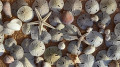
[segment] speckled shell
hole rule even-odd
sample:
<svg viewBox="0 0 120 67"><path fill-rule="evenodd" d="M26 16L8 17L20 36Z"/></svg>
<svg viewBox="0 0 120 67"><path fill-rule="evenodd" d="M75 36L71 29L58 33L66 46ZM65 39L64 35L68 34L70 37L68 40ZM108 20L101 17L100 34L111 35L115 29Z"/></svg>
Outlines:
<svg viewBox="0 0 120 67"><path fill-rule="evenodd" d="M105 62L101 60L100 61L96 61L93 66L94 67L108 67L106 63L105 65Z"/></svg>
<svg viewBox="0 0 120 67"><path fill-rule="evenodd" d="M95 47L93 46L89 46L85 48L84 53L87 54L91 54L95 52Z"/></svg>
<svg viewBox="0 0 120 67"><path fill-rule="evenodd" d="M32 26L31 29L31 38L34 40L38 40L39 35L39 31L38 26Z"/></svg>
<svg viewBox="0 0 120 67"><path fill-rule="evenodd" d="M4 54L5 50L4 45L2 44L0 44L0 56L2 56Z"/></svg>
<svg viewBox="0 0 120 67"><path fill-rule="evenodd" d="M87 45L91 45L96 47L100 46L103 42L103 37L99 32L95 31L91 31L86 37L86 39L89 44Z"/></svg>
<svg viewBox="0 0 120 67"><path fill-rule="evenodd" d="M17 13L17 17L24 22L28 22L32 20L34 16L34 14L32 8L28 6L22 6L22 7L18 9Z"/></svg>
<svg viewBox="0 0 120 67"><path fill-rule="evenodd" d="M0 36L0 44L3 43L4 39L4 35L1 31Z"/></svg>
<svg viewBox="0 0 120 67"><path fill-rule="evenodd" d="M101 0L100 4L100 8L102 12L107 12L105 13L111 14L115 12L117 8L117 4L115 0Z"/></svg>
<svg viewBox="0 0 120 67"><path fill-rule="evenodd" d="M82 43L79 48L77 44L79 43L76 41L71 41L68 46L67 49L69 50L67 51L74 55L79 55L81 53L82 49Z"/></svg>
<svg viewBox="0 0 120 67"><path fill-rule="evenodd" d="M114 31L116 36L120 36L120 23L119 23L115 26Z"/></svg>
<svg viewBox="0 0 120 67"><path fill-rule="evenodd" d="M9 65L9 67L24 67L22 63L23 62L18 61L20 60L15 60L14 62Z"/></svg>
<svg viewBox="0 0 120 67"><path fill-rule="evenodd" d="M93 26L93 22L90 18L90 15L86 13L81 15L80 15L77 20L77 22L78 26L82 29L87 29L85 28L89 27Z"/></svg>
<svg viewBox="0 0 120 67"><path fill-rule="evenodd" d="M51 65L55 65L59 58L60 59L62 55L61 49L60 51L56 46L50 46L52 47L48 47L45 51L44 56L45 61L49 62Z"/></svg>
<svg viewBox="0 0 120 67"><path fill-rule="evenodd" d="M97 1L95 0L88 0L85 5L85 7L86 11L90 14L94 14L98 12L100 8L99 9L99 5Z"/></svg>
<svg viewBox="0 0 120 67"><path fill-rule="evenodd" d="M22 27L22 31L25 35L29 35L31 31L31 28L32 26L26 23L24 23Z"/></svg>
<svg viewBox="0 0 120 67"><path fill-rule="evenodd" d="M51 25L56 26L60 23L62 23L60 19L61 18L61 14L56 12L52 12L51 16L49 17L49 21Z"/></svg>
<svg viewBox="0 0 120 67"><path fill-rule="evenodd" d="M120 58L120 45L116 46L115 44L114 46L112 46L108 49L107 54L108 57L113 60L119 60Z"/></svg>
<svg viewBox="0 0 120 67"><path fill-rule="evenodd" d="M117 13L114 18L114 22L115 24L120 23L120 13Z"/></svg>
<svg viewBox="0 0 120 67"><path fill-rule="evenodd" d="M57 61L56 66L57 67L74 67L74 63L73 62L69 57L65 56L63 57L62 57Z"/></svg>
<svg viewBox="0 0 120 67"><path fill-rule="evenodd" d="M35 0L33 4L32 3L32 8L35 12L35 8L39 11L40 15L43 17L49 12L49 8L48 3L46 0ZM36 14L37 13L35 13L35 14Z"/></svg>
<svg viewBox="0 0 120 67"><path fill-rule="evenodd" d="M42 41L34 40L29 46L29 53L30 51L31 55L36 56L40 56L44 53L45 49L45 46Z"/></svg>
<svg viewBox="0 0 120 67"><path fill-rule="evenodd" d="M74 16L78 16L82 10L82 4L80 0L66 0L64 7L64 10L71 11Z"/></svg>
<svg viewBox="0 0 120 67"><path fill-rule="evenodd" d="M62 0L50 0L49 3L49 7L52 11L57 12L58 12L62 9L64 5L64 1Z"/></svg>
<svg viewBox="0 0 120 67"><path fill-rule="evenodd" d="M8 64L12 63L13 61L14 63L14 58L12 56L8 55L7 54L4 58L4 62Z"/></svg>
<svg viewBox="0 0 120 67"><path fill-rule="evenodd" d="M6 50L9 51L11 51L12 47L16 45L17 45L17 43L15 39L13 38L9 38L5 40L5 45L4 45Z"/></svg>
<svg viewBox="0 0 120 67"><path fill-rule="evenodd" d="M3 8L3 4L1 0L0 2L0 12L1 12Z"/></svg>
<svg viewBox="0 0 120 67"><path fill-rule="evenodd" d="M17 12L19 8L23 6L27 6L29 4L24 0L15 0L11 6L12 10L12 14L15 16L17 16Z"/></svg>
<svg viewBox="0 0 120 67"><path fill-rule="evenodd" d="M33 40L28 38L27 38L23 40L21 44L22 48L23 46L24 52L29 52L29 46Z"/></svg>
<svg viewBox="0 0 120 67"><path fill-rule="evenodd" d="M81 62L79 65L79 67L92 67L95 61L95 59L93 55L89 54L83 54L79 56L79 58Z"/></svg>
<svg viewBox="0 0 120 67"><path fill-rule="evenodd" d="M46 31L42 31L41 35L39 35L38 40L42 41L44 44L48 44L51 39L51 35Z"/></svg>
<svg viewBox="0 0 120 67"><path fill-rule="evenodd" d="M22 47L18 45L16 45L12 47L10 52L11 56L13 56L15 60L19 60L23 58L24 54L24 51Z"/></svg>

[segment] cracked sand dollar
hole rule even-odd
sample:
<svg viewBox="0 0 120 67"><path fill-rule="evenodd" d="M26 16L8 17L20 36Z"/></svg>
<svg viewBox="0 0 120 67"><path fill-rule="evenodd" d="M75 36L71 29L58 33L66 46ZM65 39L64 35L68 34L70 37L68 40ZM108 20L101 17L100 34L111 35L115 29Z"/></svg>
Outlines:
<svg viewBox="0 0 120 67"><path fill-rule="evenodd" d="M98 12L100 8L99 7L99 3L95 0L88 0L85 5L85 7L86 11L90 14L94 14Z"/></svg>
<svg viewBox="0 0 120 67"><path fill-rule="evenodd" d="M117 5L116 0L101 0L100 4L100 8L102 12L107 12L105 13L111 14L115 12L117 8Z"/></svg>
<svg viewBox="0 0 120 67"><path fill-rule="evenodd" d="M116 36L120 36L120 23L119 23L115 26L114 31Z"/></svg>
<svg viewBox="0 0 120 67"><path fill-rule="evenodd" d="M78 16L82 10L82 4L80 0L66 0L64 7L64 10L71 11L73 15L74 16Z"/></svg>
<svg viewBox="0 0 120 67"><path fill-rule="evenodd" d="M24 23L22 27L22 31L25 35L29 35L31 32L31 25L30 25L26 23Z"/></svg>
<svg viewBox="0 0 120 67"><path fill-rule="evenodd" d="M42 17L43 17L48 14L49 10L48 2L45 0L35 0L33 4L32 5L32 9L35 10L35 7L39 12Z"/></svg>
<svg viewBox="0 0 120 67"><path fill-rule="evenodd" d="M64 5L64 1L62 0L50 0L49 3L49 7L52 11L57 12L58 12L62 9Z"/></svg>
<svg viewBox="0 0 120 67"><path fill-rule="evenodd" d="M19 60L23 58L24 54L24 51L22 47L18 45L16 45L12 47L10 52L11 56L13 56L15 60Z"/></svg>
<svg viewBox="0 0 120 67"><path fill-rule="evenodd" d="M14 61L14 62L9 65L9 67L24 67L21 61L17 60Z"/></svg>
<svg viewBox="0 0 120 67"><path fill-rule="evenodd" d="M29 53L30 51L31 55L36 56L40 56L44 53L45 49L45 45L44 44L42 41L34 40L29 46Z"/></svg>
<svg viewBox="0 0 120 67"><path fill-rule="evenodd" d="M2 10L3 8L3 4L1 0L0 3L0 14Z"/></svg>
<svg viewBox="0 0 120 67"><path fill-rule="evenodd" d="M17 12L17 17L24 22L29 22L33 19L34 15L32 8L28 6L23 6L19 8Z"/></svg>
<svg viewBox="0 0 120 67"><path fill-rule="evenodd" d="M102 60L98 61L94 62L94 63L93 67L108 67L108 65L103 61Z"/></svg>
<svg viewBox="0 0 120 67"><path fill-rule="evenodd" d="M77 20L77 23L80 28L84 30L85 29L88 27L89 27L93 26L93 22L90 18L90 15L86 13L81 15L80 15Z"/></svg>
<svg viewBox="0 0 120 67"><path fill-rule="evenodd" d="M114 22L115 24L120 23L120 13L117 13L114 17Z"/></svg>
<svg viewBox="0 0 120 67"><path fill-rule="evenodd" d="M62 57L57 61L56 66L57 67L74 67L74 63L68 56L64 56Z"/></svg>
<svg viewBox="0 0 120 67"><path fill-rule="evenodd" d="M5 49L3 44L0 44L0 56L1 56L5 53Z"/></svg>
<svg viewBox="0 0 120 67"><path fill-rule="evenodd" d="M31 29L31 38L34 40L38 40L39 35L39 31L38 26L32 26Z"/></svg>
<svg viewBox="0 0 120 67"><path fill-rule="evenodd" d="M55 65L57 61L61 58L62 54L61 50L57 49L59 48L55 46L50 46L52 47L48 47L45 51L44 56L45 61L46 61L52 65Z"/></svg>
<svg viewBox="0 0 120 67"><path fill-rule="evenodd" d="M69 52L74 55L79 55L82 51L82 45L81 43L79 48L78 46L78 42L76 41L71 41L68 46L67 48L68 52Z"/></svg>
<svg viewBox="0 0 120 67"><path fill-rule="evenodd" d="M4 40L4 35L1 31L0 33L0 44L2 44Z"/></svg>
<svg viewBox="0 0 120 67"><path fill-rule="evenodd" d="M14 47L13 46L17 45L17 43L15 39L13 38L9 38L7 39L6 39L4 44L5 48L7 51L12 51L10 50Z"/></svg>
<svg viewBox="0 0 120 67"><path fill-rule="evenodd" d="M95 61L95 59L93 55L89 54L83 54L79 56L79 58L81 63L79 63L79 67L92 67Z"/></svg>
<svg viewBox="0 0 120 67"><path fill-rule="evenodd" d="M99 32L95 31L91 31L86 37L86 41L90 44L87 45L91 45L95 47L96 47L100 46L103 42L103 37Z"/></svg>
<svg viewBox="0 0 120 67"><path fill-rule="evenodd" d="M21 44L22 48L23 46L24 52L29 52L29 46L33 40L28 38L27 38L23 40Z"/></svg>

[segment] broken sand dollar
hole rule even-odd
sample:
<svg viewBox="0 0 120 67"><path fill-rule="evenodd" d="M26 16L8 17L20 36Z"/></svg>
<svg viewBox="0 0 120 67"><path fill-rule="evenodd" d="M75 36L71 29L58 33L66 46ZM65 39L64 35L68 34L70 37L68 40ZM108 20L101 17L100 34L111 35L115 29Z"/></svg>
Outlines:
<svg viewBox="0 0 120 67"><path fill-rule="evenodd" d="M19 60L23 58L24 54L24 51L22 47L18 45L16 45L12 47L10 53L14 58L15 60Z"/></svg>
<svg viewBox="0 0 120 67"><path fill-rule="evenodd" d="M52 11L57 12L58 12L62 9L64 5L64 1L62 0L50 0L49 3L49 7Z"/></svg>
<svg viewBox="0 0 120 67"><path fill-rule="evenodd" d="M62 23L60 18L61 16L61 14L56 12L52 12L51 16L49 17L49 21L51 25L56 26L60 23Z"/></svg>
<svg viewBox="0 0 120 67"><path fill-rule="evenodd" d="M0 3L0 14L2 10L3 8L3 4L1 0Z"/></svg>
<svg viewBox="0 0 120 67"><path fill-rule="evenodd" d="M98 12L100 8L99 7L99 3L95 0L88 0L85 5L85 7L86 11L90 14L94 14Z"/></svg>
<svg viewBox="0 0 120 67"><path fill-rule="evenodd" d="M94 62L94 63L93 67L108 67L107 63L106 65L104 61L101 60L99 61Z"/></svg>
<svg viewBox="0 0 120 67"><path fill-rule="evenodd" d="M44 56L45 61L49 62L51 65L55 65L55 64L58 60L59 59L61 58L62 54L61 50L57 49L59 48L55 46L50 46L52 47L48 47L45 51Z"/></svg>
<svg viewBox="0 0 120 67"><path fill-rule="evenodd" d="M120 36L120 23L119 23L115 26L114 31L116 36Z"/></svg>
<svg viewBox="0 0 120 67"><path fill-rule="evenodd" d="M21 29L22 23L19 19L14 19L10 21L7 25L8 28L13 30L18 31Z"/></svg>
<svg viewBox="0 0 120 67"><path fill-rule="evenodd" d="M96 47L100 46L103 42L103 37L99 32L95 31L91 31L86 37L86 39L89 44L87 45L91 45Z"/></svg>
<svg viewBox="0 0 120 67"><path fill-rule="evenodd" d="M31 31L31 25L30 25L26 23L24 23L22 27L22 31L25 35L29 35Z"/></svg>
<svg viewBox="0 0 120 67"><path fill-rule="evenodd" d="M58 47L60 50L64 50L65 48L65 43L64 42L60 42L58 45Z"/></svg>
<svg viewBox="0 0 120 67"><path fill-rule="evenodd" d="M63 56L65 57L61 57L58 61L57 60L56 67L74 67L74 63L73 62L68 56Z"/></svg>
<svg viewBox="0 0 120 67"><path fill-rule="evenodd" d="M0 33L0 44L3 43L4 39L4 35L1 31Z"/></svg>
<svg viewBox="0 0 120 67"><path fill-rule="evenodd" d="M86 13L81 15L80 15L77 20L77 22L78 26L82 29L87 29L85 28L89 27L93 26L93 22L90 18L90 15Z"/></svg>
<svg viewBox="0 0 120 67"><path fill-rule="evenodd" d="M80 0L66 0L64 7L64 10L71 11L73 15L74 16L78 16L82 10L82 4Z"/></svg>
<svg viewBox="0 0 120 67"><path fill-rule="evenodd" d="M114 18L114 22L115 24L120 23L120 13L117 13Z"/></svg>
<svg viewBox="0 0 120 67"><path fill-rule="evenodd" d="M44 44L42 41L34 40L29 46L29 53L30 51L31 55L36 56L40 56L44 53L45 49L45 45Z"/></svg>
<svg viewBox="0 0 120 67"><path fill-rule="evenodd" d="M23 40L21 44L22 48L23 46L24 52L29 52L29 45L31 44L32 40L32 39L27 38Z"/></svg>
<svg viewBox="0 0 120 67"><path fill-rule="evenodd" d="M42 31L41 35L39 35L38 40L42 41L44 44L48 44L51 39L51 37L50 33L49 33L46 31Z"/></svg>
<svg viewBox="0 0 120 67"><path fill-rule="evenodd" d="M28 6L23 6L20 8L19 9L17 12L17 17L24 22L28 22L32 20L34 16L34 14L32 8Z"/></svg>
<svg viewBox="0 0 120 67"><path fill-rule="evenodd" d="M67 51L74 55L79 55L82 51L82 45L81 43L79 48L78 46L78 42L76 41L71 41L68 46L67 49L69 50Z"/></svg>
<svg viewBox="0 0 120 67"><path fill-rule="evenodd" d="M100 4L100 8L102 12L107 12L105 13L111 14L115 12L117 8L117 4L115 0L101 0Z"/></svg>
<svg viewBox="0 0 120 67"><path fill-rule="evenodd" d="M107 55L110 59L115 60L119 60L120 58L120 53L119 55L120 51L120 45L116 45L109 47L109 48L107 52Z"/></svg>
<svg viewBox="0 0 120 67"><path fill-rule="evenodd" d="M9 65L9 67L24 67L21 61L17 60L14 61L14 62Z"/></svg>
<svg viewBox="0 0 120 67"><path fill-rule="evenodd" d="M13 38L9 38L5 40L5 45L4 43L5 48L7 51L11 51L12 47L16 45L17 45L17 43L15 39Z"/></svg>
<svg viewBox="0 0 120 67"><path fill-rule="evenodd" d="M5 50L4 45L2 44L0 44L0 56L2 56L4 54Z"/></svg>
<svg viewBox="0 0 120 67"><path fill-rule="evenodd" d="M38 40L39 35L39 31L38 26L32 26L31 29L31 38L34 40Z"/></svg>
<svg viewBox="0 0 120 67"><path fill-rule="evenodd" d="M35 10L35 8L38 9L39 12L42 17L43 17L49 12L49 8L48 3L46 0L35 0L33 4L32 5L32 9Z"/></svg>
<svg viewBox="0 0 120 67"><path fill-rule="evenodd" d="M91 54L95 52L95 47L93 46L89 46L85 48L84 53L87 54Z"/></svg>
<svg viewBox="0 0 120 67"><path fill-rule="evenodd" d="M89 54L83 54L79 56L79 58L81 63L79 63L79 67L92 67L95 61L95 59L93 55Z"/></svg>

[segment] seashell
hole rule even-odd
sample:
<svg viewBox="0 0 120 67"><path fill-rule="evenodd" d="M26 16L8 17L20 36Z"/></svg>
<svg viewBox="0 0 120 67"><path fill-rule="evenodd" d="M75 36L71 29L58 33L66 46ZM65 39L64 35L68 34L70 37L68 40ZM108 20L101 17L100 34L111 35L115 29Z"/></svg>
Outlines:
<svg viewBox="0 0 120 67"><path fill-rule="evenodd" d="M35 61L36 63L40 63L44 61L43 57L36 57Z"/></svg>
<svg viewBox="0 0 120 67"><path fill-rule="evenodd" d="M73 62L68 56L63 56L65 57L61 57L58 61L57 60L56 67L74 67L74 63Z"/></svg>
<svg viewBox="0 0 120 67"><path fill-rule="evenodd" d="M24 54L24 51L22 47L18 45L16 45L12 47L10 52L11 56L13 56L15 60L19 60L23 58Z"/></svg>
<svg viewBox="0 0 120 67"><path fill-rule="evenodd" d="M29 52L29 46L33 40L28 38L27 38L23 40L21 44L22 48L23 46L24 52Z"/></svg>
<svg viewBox="0 0 120 67"><path fill-rule="evenodd" d="M91 31L86 37L86 41L90 44L87 45L91 45L95 47L96 47L100 46L103 42L103 37L99 32L95 31Z"/></svg>
<svg viewBox="0 0 120 67"><path fill-rule="evenodd" d="M1 42L0 45L0 56L2 56L4 54L5 50L4 46Z"/></svg>
<svg viewBox="0 0 120 67"><path fill-rule="evenodd" d="M3 31L3 33L7 35L11 35L14 34L15 31L11 29L7 28L4 28Z"/></svg>
<svg viewBox="0 0 120 67"><path fill-rule="evenodd" d="M34 59L34 55L33 57L29 51L28 53L24 53L24 57L22 58L27 58L29 60L33 60Z"/></svg>
<svg viewBox="0 0 120 67"><path fill-rule="evenodd" d="M45 49L45 46L42 41L34 40L29 46L29 53L30 51L31 55L36 56L40 56L44 53Z"/></svg>
<svg viewBox="0 0 120 67"><path fill-rule="evenodd" d="M78 39L78 37L76 36L72 36L68 34L64 34L63 37L65 40L69 41Z"/></svg>
<svg viewBox="0 0 120 67"><path fill-rule="evenodd" d="M18 61L20 60L15 60L14 62L9 65L9 67L24 67L22 63L23 62Z"/></svg>
<svg viewBox="0 0 120 67"><path fill-rule="evenodd" d="M32 20L34 16L34 14L32 8L28 6L22 6L22 7L18 9L17 13L17 17L24 22L28 22Z"/></svg>
<svg viewBox="0 0 120 67"><path fill-rule="evenodd" d="M61 30L64 29L65 25L61 23L59 24L58 24L56 28L57 30Z"/></svg>
<svg viewBox="0 0 120 67"><path fill-rule="evenodd" d="M45 0L35 0L33 4L32 3L32 8L35 12L35 7L37 9L42 17L46 16L48 14L49 10L48 2Z"/></svg>
<svg viewBox="0 0 120 67"><path fill-rule="evenodd" d="M0 3L0 14L2 10L3 8L3 4L1 0Z"/></svg>
<svg viewBox="0 0 120 67"><path fill-rule="evenodd" d="M106 35L109 35L110 33L110 29L106 29L105 32Z"/></svg>
<svg viewBox="0 0 120 67"><path fill-rule="evenodd" d="M86 29L88 27L92 27L93 25L93 21L91 21L90 16L90 15L86 13L81 15L80 15L77 20L77 22L78 26L82 29Z"/></svg>
<svg viewBox="0 0 120 67"><path fill-rule="evenodd" d="M1 31L0 36L0 44L3 43L4 39L4 35Z"/></svg>
<svg viewBox="0 0 120 67"><path fill-rule="evenodd" d="M5 40L5 45L4 43L5 49L8 51L12 51L10 50L14 47L13 46L17 45L17 43L15 39L13 38L9 38Z"/></svg>
<svg viewBox="0 0 120 67"><path fill-rule="evenodd" d="M11 8L11 6L9 2L6 2L3 7L3 10L6 16L8 16L10 19L12 17Z"/></svg>
<svg viewBox="0 0 120 67"><path fill-rule="evenodd" d="M116 24L120 22L120 13L117 13L114 18L114 23Z"/></svg>
<svg viewBox="0 0 120 67"><path fill-rule="evenodd" d="M4 28L3 27L0 23L0 32L2 32Z"/></svg>
<svg viewBox="0 0 120 67"><path fill-rule="evenodd" d="M18 31L21 29L22 23L19 19L14 19L10 21L7 25L8 28L13 30Z"/></svg>
<svg viewBox="0 0 120 67"><path fill-rule="evenodd" d="M95 47L93 46L87 46L89 47L85 48L84 53L87 54L91 54L95 52Z"/></svg>
<svg viewBox="0 0 120 67"><path fill-rule="evenodd" d="M51 67L51 64L47 62L44 62L43 65L43 67Z"/></svg>
<svg viewBox="0 0 120 67"><path fill-rule="evenodd" d="M80 0L66 0L64 7L64 10L71 11L73 15L74 16L78 16L82 10L82 4Z"/></svg>
<svg viewBox="0 0 120 67"><path fill-rule="evenodd" d="M109 48L107 52L107 56L111 59L114 60L119 60L120 58L120 53L119 55L120 49L119 51L120 47L119 45L115 45L110 47Z"/></svg>
<svg viewBox="0 0 120 67"><path fill-rule="evenodd" d="M112 38L111 37L110 35L106 35L105 38L106 41L108 41Z"/></svg>
<svg viewBox="0 0 120 67"><path fill-rule="evenodd" d="M119 32L120 28L120 23L119 23L115 26L114 31L114 32L116 36L120 36L120 30Z"/></svg>
<svg viewBox="0 0 120 67"><path fill-rule="evenodd" d="M92 27L88 27L86 31L86 32L90 33L93 29Z"/></svg>
<svg viewBox="0 0 120 67"><path fill-rule="evenodd" d="M7 54L4 58L4 62L8 64L12 63L13 61L14 63L14 58L12 56L8 55Z"/></svg>
<svg viewBox="0 0 120 67"><path fill-rule="evenodd" d="M62 23L60 18L61 16L61 14L56 12L52 12L51 16L49 17L49 21L52 26L56 26L61 23Z"/></svg>
<svg viewBox="0 0 120 67"><path fill-rule="evenodd" d="M115 12L117 8L117 4L115 0L101 0L100 4L100 8L102 12L107 12L105 13L111 14Z"/></svg>
<svg viewBox="0 0 120 67"><path fill-rule="evenodd" d="M26 23L25 24L24 23L22 27L22 31L25 35L29 35L31 31L31 25L30 25Z"/></svg>
<svg viewBox="0 0 120 67"><path fill-rule="evenodd" d="M95 61L95 59L93 55L89 54L83 54L79 56L79 58L81 62L80 64L79 62L79 67L92 67Z"/></svg>
<svg viewBox="0 0 120 67"><path fill-rule="evenodd" d="M52 47L48 47L45 51L44 56L45 61L51 64L51 65L55 65L59 58L60 59L62 55L61 49L60 51L56 46L50 46Z"/></svg>
<svg viewBox="0 0 120 67"><path fill-rule="evenodd" d="M104 29L99 29L99 33L103 34L104 33ZM104 26L104 28L105 28L105 27Z"/></svg>
<svg viewBox="0 0 120 67"><path fill-rule="evenodd" d="M15 16L17 16L17 12L19 8L23 6L27 6L29 4L24 0L15 0L11 6L12 10L12 14Z"/></svg>
<svg viewBox="0 0 120 67"><path fill-rule="evenodd" d="M64 50L65 48L65 43L64 42L60 42L58 45L58 47L60 50Z"/></svg>
<svg viewBox="0 0 120 67"><path fill-rule="evenodd" d="M79 55L82 51L82 45L81 43L79 48L78 46L78 42L76 41L71 41L68 46L67 49L69 50L67 51L74 55Z"/></svg>
<svg viewBox="0 0 120 67"><path fill-rule="evenodd" d="M100 60L101 61L96 61L93 66L94 67L108 67L107 63L106 65L104 61Z"/></svg>
<svg viewBox="0 0 120 67"><path fill-rule="evenodd" d="M32 26L31 29L31 38L34 40L38 40L39 35L39 31L38 26Z"/></svg>
<svg viewBox="0 0 120 67"><path fill-rule="evenodd" d="M49 7L52 11L57 12L58 12L62 9L64 5L64 1L62 0L50 0L49 3Z"/></svg>
<svg viewBox="0 0 120 67"><path fill-rule="evenodd" d="M65 24L70 24L74 21L74 17L70 11L66 11L65 13L64 11L62 18L62 22Z"/></svg>
<svg viewBox="0 0 120 67"><path fill-rule="evenodd" d="M95 0L88 0L85 5L85 7L86 11L90 14L94 14L98 12L100 10L99 5L99 3Z"/></svg>
<svg viewBox="0 0 120 67"><path fill-rule="evenodd" d="M94 22L98 22L99 21L99 17L96 15L95 15L91 17L91 20Z"/></svg>
<svg viewBox="0 0 120 67"><path fill-rule="evenodd" d="M40 40L38 41L42 41L44 44L48 44L51 39L51 37L50 33L49 33L46 31L42 31L42 32L41 36L40 34L38 38Z"/></svg>

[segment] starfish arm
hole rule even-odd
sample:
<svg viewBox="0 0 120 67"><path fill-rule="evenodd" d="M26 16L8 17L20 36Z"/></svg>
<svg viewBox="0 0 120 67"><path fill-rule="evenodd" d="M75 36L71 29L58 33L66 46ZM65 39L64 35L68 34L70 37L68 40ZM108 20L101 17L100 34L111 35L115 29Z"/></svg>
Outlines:
<svg viewBox="0 0 120 67"><path fill-rule="evenodd" d="M51 14L53 12L49 12L43 19L44 23L46 21Z"/></svg>
<svg viewBox="0 0 120 67"><path fill-rule="evenodd" d="M37 16L40 22L41 20L42 22L42 18L38 10L35 8L35 11Z"/></svg>
<svg viewBox="0 0 120 67"><path fill-rule="evenodd" d="M50 28L54 29L56 28L46 22L44 22L44 25Z"/></svg>
<svg viewBox="0 0 120 67"><path fill-rule="evenodd" d="M39 34L41 35L43 27L43 25L39 25L38 30L39 28Z"/></svg>
<svg viewBox="0 0 120 67"><path fill-rule="evenodd" d="M40 23L35 23L40 21L33 21L35 22L26 23L29 25L35 25Z"/></svg>

